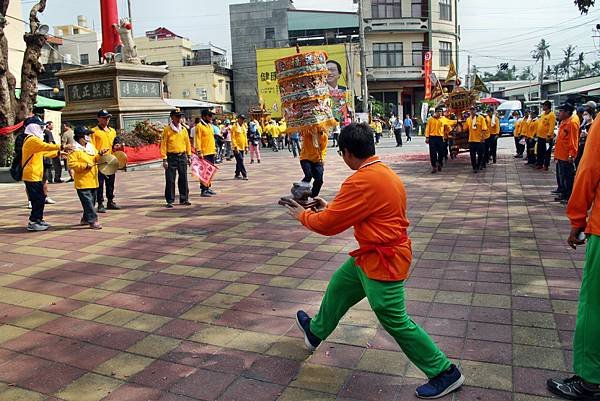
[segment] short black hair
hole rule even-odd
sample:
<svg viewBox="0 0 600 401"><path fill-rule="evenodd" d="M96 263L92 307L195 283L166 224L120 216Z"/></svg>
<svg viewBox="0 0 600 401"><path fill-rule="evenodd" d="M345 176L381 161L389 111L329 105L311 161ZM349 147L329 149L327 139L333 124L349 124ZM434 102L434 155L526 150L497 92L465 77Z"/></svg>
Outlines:
<svg viewBox="0 0 600 401"><path fill-rule="evenodd" d="M543 102L542 105L542 106L546 106L551 108L552 107L552 103L549 101L547 100Z"/></svg>
<svg viewBox="0 0 600 401"><path fill-rule="evenodd" d="M365 159L374 155L375 153L374 130L365 123L352 123L342 129L338 139L339 150L342 151L346 150L354 156L360 159Z"/></svg>
<svg viewBox="0 0 600 401"><path fill-rule="evenodd" d="M334 60L330 60L332 59L326 61L326 64L331 63L335 64L337 68L339 74L342 74L342 69L341 64Z"/></svg>
<svg viewBox="0 0 600 401"><path fill-rule="evenodd" d="M214 114L211 110L207 109L203 109L201 113L202 118L203 117L208 116L213 116Z"/></svg>

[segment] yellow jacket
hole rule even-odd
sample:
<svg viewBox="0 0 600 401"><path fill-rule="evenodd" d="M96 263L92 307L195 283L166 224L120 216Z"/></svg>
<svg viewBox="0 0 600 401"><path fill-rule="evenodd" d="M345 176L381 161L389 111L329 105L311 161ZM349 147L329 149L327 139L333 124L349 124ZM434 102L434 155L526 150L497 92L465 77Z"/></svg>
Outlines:
<svg viewBox="0 0 600 401"><path fill-rule="evenodd" d="M276 124L270 124L264 129L274 138L278 138L280 135L281 131L278 125Z"/></svg>
<svg viewBox="0 0 600 401"><path fill-rule="evenodd" d="M195 138L196 150L199 154L206 155L212 155L216 154L216 148L213 129L211 125L201 121L195 126Z"/></svg>
<svg viewBox="0 0 600 401"><path fill-rule="evenodd" d="M22 177L23 181L34 182L40 182L43 178L43 158L46 157L53 158L57 156L60 150L61 146L60 144L53 144L47 143L35 136L32 135L25 139L22 150L22 157L21 166L25 165Z"/></svg>
<svg viewBox="0 0 600 401"><path fill-rule="evenodd" d="M191 156L191 145L186 127L182 127L181 131L177 132L174 131L169 124L163 130L160 146L161 156L163 160L167 159L167 153L185 153L189 156Z"/></svg>
<svg viewBox="0 0 600 401"><path fill-rule="evenodd" d="M450 133L455 125L457 124L457 120L453 120L446 117L447 116L443 116L441 117L440 118L440 122L441 120L443 124L444 136L446 139Z"/></svg>
<svg viewBox="0 0 600 401"><path fill-rule="evenodd" d="M527 130L526 135L530 139L535 137L537 131L537 127L539 120L535 119L528 122L527 126Z"/></svg>
<svg viewBox="0 0 600 401"><path fill-rule="evenodd" d="M514 137L519 137L520 135L520 131L522 124L523 120L521 119L516 119L514 123L514 127L513 134Z"/></svg>
<svg viewBox="0 0 600 401"><path fill-rule="evenodd" d="M538 120L537 129L537 137L547 139L552 139L554 136L554 131L556 123L556 118L555 113L551 111L548 113L542 113Z"/></svg>
<svg viewBox="0 0 600 401"><path fill-rule="evenodd" d="M91 141L94 146L97 150L108 149L108 154L112 154L112 150L116 136L116 132L112 127L108 127L104 130L97 126L92 129L93 133L91 136Z"/></svg>
<svg viewBox="0 0 600 401"><path fill-rule="evenodd" d="M317 163L318 162L323 162L325 158L327 150L328 138L328 134L323 131L318 139L318 146L317 148L313 142L313 137L311 133L301 135L303 139L300 155L300 160L306 160Z"/></svg>
<svg viewBox="0 0 600 401"><path fill-rule="evenodd" d="M286 120L281 120L278 127L280 132L280 133L285 134L287 129L287 125L285 121Z"/></svg>
<svg viewBox="0 0 600 401"><path fill-rule="evenodd" d="M96 165L100 157L95 147L90 143L92 154L81 147L76 149L68 155L68 166L74 173L74 185L76 189L89 189L98 188L99 184L98 179L98 168Z"/></svg>
<svg viewBox="0 0 600 401"><path fill-rule="evenodd" d="M530 121L527 119L529 118L523 118L519 126L519 135L522 136L526 137L528 132Z"/></svg>
<svg viewBox="0 0 600 401"><path fill-rule="evenodd" d="M238 151L243 151L248 148L247 127L244 125L240 126L238 123L234 123L231 127L232 146L233 150Z"/></svg>
<svg viewBox="0 0 600 401"><path fill-rule="evenodd" d="M495 124L493 127L491 123L492 117L487 116L486 118L486 122L488 126L488 137L491 135L499 135L500 131L500 121L498 117L499 116L495 116Z"/></svg>
<svg viewBox="0 0 600 401"><path fill-rule="evenodd" d="M427 123L425 133L425 137L427 138L431 136L436 136L443 137L444 135L444 124L441 118L432 117L427 120Z"/></svg>
<svg viewBox="0 0 600 401"><path fill-rule="evenodd" d="M477 115L475 118L475 128L473 128L473 118L469 117L464 124L464 129L468 130L469 134L469 142L482 142L485 138L485 133L487 130L487 124L485 119L483 116Z"/></svg>

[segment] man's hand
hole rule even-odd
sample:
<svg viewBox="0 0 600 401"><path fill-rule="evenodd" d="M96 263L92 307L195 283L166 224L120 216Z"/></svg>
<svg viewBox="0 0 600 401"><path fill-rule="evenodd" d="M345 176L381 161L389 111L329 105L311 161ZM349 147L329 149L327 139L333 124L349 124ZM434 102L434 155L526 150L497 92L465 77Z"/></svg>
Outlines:
<svg viewBox="0 0 600 401"><path fill-rule="evenodd" d="M100 150L99 153L101 155L107 154L106 153L110 150L107 148Z"/></svg>
<svg viewBox="0 0 600 401"><path fill-rule="evenodd" d="M63 146L63 151L68 152L70 152L74 150L74 145L70 144L68 144Z"/></svg>
<svg viewBox="0 0 600 401"><path fill-rule="evenodd" d="M288 204L284 206L288 209L288 214L294 218L299 221L300 217L304 210L304 208L294 200L290 199Z"/></svg>
<svg viewBox="0 0 600 401"><path fill-rule="evenodd" d="M579 239L580 234L583 232L583 228L573 228L571 231L567 241L568 244L571 248L576 249L578 245L582 245L586 242L585 241Z"/></svg>
<svg viewBox="0 0 600 401"><path fill-rule="evenodd" d="M321 211L326 209L329 203L322 198L320 197L315 197L314 200L318 202L316 209L317 211Z"/></svg>
<svg viewBox="0 0 600 401"><path fill-rule="evenodd" d="M165 170L168 169L168 162L167 160L163 160L163 164L162 162L163 167Z"/></svg>

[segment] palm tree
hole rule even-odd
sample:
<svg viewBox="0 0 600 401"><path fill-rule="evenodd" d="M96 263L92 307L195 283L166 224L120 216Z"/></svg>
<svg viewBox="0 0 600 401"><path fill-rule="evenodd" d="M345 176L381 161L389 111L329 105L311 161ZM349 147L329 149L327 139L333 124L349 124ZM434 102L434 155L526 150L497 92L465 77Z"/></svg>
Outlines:
<svg viewBox="0 0 600 401"><path fill-rule="evenodd" d="M558 80L561 72L561 64L557 64L553 66L552 69L556 80Z"/></svg>
<svg viewBox="0 0 600 401"><path fill-rule="evenodd" d="M530 66L526 66L528 67L525 67L519 76L519 79L522 80L532 80L536 78L536 77L533 73L532 67Z"/></svg>
<svg viewBox="0 0 600 401"><path fill-rule="evenodd" d="M577 58L576 63L578 67L578 76L581 76L585 65L584 58L585 58L585 54L582 52L580 52Z"/></svg>
<svg viewBox="0 0 600 401"><path fill-rule="evenodd" d="M544 74L544 78L550 78L552 74L552 69L550 65L549 64L546 68L546 70Z"/></svg>
<svg viewBox="0 0 600 401"><path fill-rule="evenodd" d="M535 47L531 54L533 59L537 62L541 60L540 81L540 90L543 83L544 75L544 66L545 58L550 58L550 54L549 49L550 45L546 42L543 37Z"/></svg>
<svg viewBox="0 0 600 401"><path fill-rule="evenodd" d="M570 77L570 70L573 63L573 61L572 61L575 56L575 51L576 47L570 45L562 52L564 53L563 68L563 69L566 74L568 80Z"/></svg>

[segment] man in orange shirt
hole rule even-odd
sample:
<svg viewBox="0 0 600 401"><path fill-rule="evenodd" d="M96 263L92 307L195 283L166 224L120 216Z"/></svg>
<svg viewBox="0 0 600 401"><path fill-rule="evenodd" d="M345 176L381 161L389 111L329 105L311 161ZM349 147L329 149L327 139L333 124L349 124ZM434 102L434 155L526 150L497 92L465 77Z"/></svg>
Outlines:
<svg viewBox="0 0 600 401"><path fill-rule="evenodd" d="M297 311L296 322L303 333L306 347L312 351L333 332L339 321L351 307L366 297L381 324L394 338L411 361L428 376L429 382L417 388L416 395L421 398L438 398L455 390L463 384L464 378L456 366L452 364L423 329L411 320L406 311L404 300L404 283L407 278L412 258L411 243L407 233L408 226L406 193L402 182L398 176L376 156L373 132L366 124L351 124L342 130L338 141L339 151L345 162L355 173L346 179L334 200L329 204L319 197L319 212L305 210L293 200L288 207L290 214L311 230L323 235L332 236L342 232L353 226L360 249L350 253L350 257L334 274L329 283L318 313L312 319L303 311Z"/></svg>
<svg viewBox="0 0 600 401"><path fill-rule="evenodd" d="M573 106L569 104L565 104L560 107L558 117L561 122L559 128L555 146L554 157L557 163L557 175L559 184L558 186L562 192L554 199L564 204L567 204L572 192L575 174L575 168L574 161L577 154L578 147L579 131L576 123L572 120Z"/></svg>
<svg viewBox="0 0 600 401"><path fill-rule="evenodd" d="M565 379L557 378L547 380L547 387L553 393L570 400L600 400L600 326L598 322L600 318L600 124L596 121L591 127L583 156L578 168L572 195L567 208L567 215L571 224L571 231L567 241L572 248L585 244L580 238L583 232L587 235L587 245L573 344L573 370L576 375Z"/></svg>

